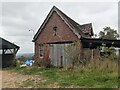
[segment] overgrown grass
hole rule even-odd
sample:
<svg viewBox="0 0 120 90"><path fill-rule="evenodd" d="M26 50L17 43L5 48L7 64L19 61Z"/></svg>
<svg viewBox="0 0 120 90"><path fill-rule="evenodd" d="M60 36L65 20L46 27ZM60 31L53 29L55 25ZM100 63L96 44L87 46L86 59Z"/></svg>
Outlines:
<svg viewBox="0 0 120 90"><path fill-rule="evenodd" d="M53 68L35 67L21 68L17 67L11 70L22 74L29 75L40 75L40 78L47 81L44 83L40 83L38 82L36 86L33 87L62 87L60 88L69 87L87 88L117 88L118 86L118 65L117 61L112 61L107 59L102 61L101 60L97 60L91 61L87 64L85 66L81 65L72 69L67 70L69 69L60 68L62 69L57 68ZM23 87L24 85L29 87L33 82L29 80L30 81L23 82Z"/></svg>

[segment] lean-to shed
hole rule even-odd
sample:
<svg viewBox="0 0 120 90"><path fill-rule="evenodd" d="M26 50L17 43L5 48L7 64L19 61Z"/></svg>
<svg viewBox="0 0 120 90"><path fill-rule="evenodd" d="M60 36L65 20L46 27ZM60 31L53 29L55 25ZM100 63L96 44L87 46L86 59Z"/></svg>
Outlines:
<svg viewBox="0 0 120 90"><path fill-rule="evenodd" d="M0 66L4 67L8 67L14 65L15 65L15 58L16 54L20 47L4 39L0 37L0 61L1 63L0 64L3 64L1 65Z"/></svg>

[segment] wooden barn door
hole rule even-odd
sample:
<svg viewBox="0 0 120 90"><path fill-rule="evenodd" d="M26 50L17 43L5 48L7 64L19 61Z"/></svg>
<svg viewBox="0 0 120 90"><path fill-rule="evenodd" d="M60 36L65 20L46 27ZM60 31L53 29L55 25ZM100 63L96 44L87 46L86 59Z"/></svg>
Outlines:
<svg viewBox="0 0 120 90"><path fill-rule="evenodd" d="M68 57L65 52L64 47L65 44L50 44L50 54L49 55L51 62L52 65L58 67L66 67L71 65L72 63L70 59Z"/></svg>
<svg viewBox="0 0 120 90"><path fill-rule="evenodd" d="M65 48L62 48L62 44L51 44L50 47L50 54L51 64L58 67L62 67L63 65L63 49Z"/></svg>

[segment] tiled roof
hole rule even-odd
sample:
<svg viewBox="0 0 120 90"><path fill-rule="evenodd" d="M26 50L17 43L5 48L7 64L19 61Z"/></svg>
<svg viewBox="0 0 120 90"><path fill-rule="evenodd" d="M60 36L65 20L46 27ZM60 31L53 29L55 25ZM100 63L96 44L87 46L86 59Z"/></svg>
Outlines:
<svg viewBox="0 0 120 90"><path fill-rule="evenodd" d="M43 23L34 37L33 40L34 42L36 40L42 29L47 22L47 21L55 10L57 13L64 21L71 29L78 37L78 38L82 37L86 37L85 33L86 34L90 34L88 35L93 36L92 24L91 23L82 25L79 24L69 17L56 7L54 5L47 17Z"/></svg>
<svg viewBox="0 0 120 90"><path fill-rule="evenodd" d="M89 24L85 24L81 25L80 24L82 32L85 33L89 33L92 37L93 35L92 24L90 22Z"/></svg>

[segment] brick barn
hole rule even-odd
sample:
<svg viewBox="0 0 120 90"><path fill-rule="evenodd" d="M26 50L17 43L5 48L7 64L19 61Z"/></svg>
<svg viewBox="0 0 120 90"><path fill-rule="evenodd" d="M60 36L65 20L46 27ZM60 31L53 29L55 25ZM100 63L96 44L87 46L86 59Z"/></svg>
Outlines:
<svg viewBox="0 0 120 90"><path fill-rule="evenodd" d="M80 60L86 59L90 59L94 57L92 56L96 56L92 54L96 54L98 54L95 52L93 53L94 49L93 50L92 46L96 45L96 46L101 44L102 42L99 44L98 45L99 40L97 40L97 45L96 42L92 42L95 41L92 39L93 33L92 24L90 23L85 24L81 25L76 22L69 17L56 7L54 5L53 8L51 10L35 35L33 39L33 41L35 44L35 60L36 64L40 64L49 60L50 60L50 62L53 66L62 67L70 66L73 64L71 59L68 56L65 51L65 49L64 47L72 45L73 42L78 41L80 42L79 47L76 48L77 52L79 52L79 54L78 55ZM73 48L71 48L71 53L73 50ZM96 48L98 47L93 47ZM89 39L91 40L88 40ZM97 52L97 49L96 50Z"/></svg>
<svg viewBox="0 0 120 90"><path fill-rule="evenodd" d="M67 45L71 45L72 43L72 42L80 40L78 41L80 41L81 37L86 37L91 38L91 36L93 36L92 24L90 23L82 25L80 25L76 22L66 15L60 10L57 7L53 6L53 7L46 18L36 34L35 35L33 39L33 42L35 42L35 62L39 64L48 60L49 58L51 63L51 64L55 66L68 66L72 64L72 61L68 59L67 55L65 55L64 46ZM80 44L81 42L79 49L80 47L80 52L83 52L83 49L81 41Z"/></svg>

